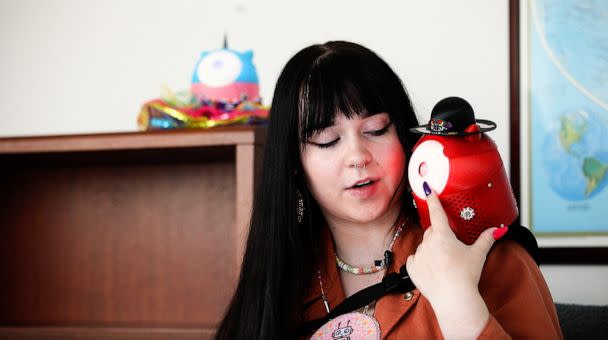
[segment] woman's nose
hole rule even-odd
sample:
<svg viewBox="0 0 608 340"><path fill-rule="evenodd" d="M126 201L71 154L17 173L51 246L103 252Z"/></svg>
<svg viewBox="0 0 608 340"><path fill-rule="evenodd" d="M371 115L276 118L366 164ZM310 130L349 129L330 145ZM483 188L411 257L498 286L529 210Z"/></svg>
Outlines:
<svg viewBox="0 0 608 340"><path fill-rule="evenodd" d="M344 166L354 168L365 168L367 164L371 163L372 155L364 141L359 138L352 138L352 140L348 141L346 154L344 160Z"/></svg>

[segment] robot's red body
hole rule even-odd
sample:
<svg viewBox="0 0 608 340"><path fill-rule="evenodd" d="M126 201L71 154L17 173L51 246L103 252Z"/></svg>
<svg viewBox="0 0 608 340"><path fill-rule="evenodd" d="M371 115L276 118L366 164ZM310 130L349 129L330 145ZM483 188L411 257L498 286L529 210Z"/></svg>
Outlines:
<svg viewBox="0 0 608 340"><path fill-rule="evenodd" d="M518 214L517 205L501 159L493 140L483 133L465 136L424 135L415 146L409 163L408 172L409 179L422 227L425 229L429 227L430 221L426 199L422 185L425 180L437 194L448 217L450 225L458 238L466 244L472 244L483 230L492 227L508 226L515 220Z"/></svg>

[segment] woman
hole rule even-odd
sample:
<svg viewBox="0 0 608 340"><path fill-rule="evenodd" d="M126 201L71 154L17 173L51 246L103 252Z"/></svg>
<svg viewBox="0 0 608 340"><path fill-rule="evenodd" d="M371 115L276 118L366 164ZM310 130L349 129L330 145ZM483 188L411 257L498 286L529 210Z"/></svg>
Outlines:
<svg viewBox="0 0 608 340"><path fill-rule="evenodd" d="M487 229L473 246L466 246L456 239L449 227L440 203L432 189L425 185L432 226L423 233L407 187L406 161L418 137L407 130L418 125L410 100L400 80L384 61L367 48L349 42L330 42L304 48L288 62L278 79L272 103L261 183L256 194L247 244L237 289L216 336L220 339L260 339L293 338L312 335L296 333L302 323L325 316L331 309L356 292L381 281L387 273L397 271L404 263L417 289L405 293L385 295L360 310L378 323L382 338L406 336L416 338L459 338L525 336L561 337L551 297L538 268L528 254L514 242L499 242L485 259L496 237L496 228ZM388 249L394 256L393 261L383 258ZM346 335L338 330L333 337Z"/></svg>

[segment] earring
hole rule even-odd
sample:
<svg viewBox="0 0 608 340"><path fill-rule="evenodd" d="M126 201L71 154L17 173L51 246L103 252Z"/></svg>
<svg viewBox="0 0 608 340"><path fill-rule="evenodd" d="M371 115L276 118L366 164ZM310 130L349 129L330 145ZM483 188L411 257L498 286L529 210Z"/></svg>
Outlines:
<svg viewBox="0 0 608 340"><path fill-rule="evenodd" d="M418 208L416 202L416 201L413 194L411 187L408 187L408 191L410 195L412 198L412 204L415 209L417 209Z"/></svg>
<svg viewBox="0 0 608 340"><path fill-rule="evenodd" d="M303 219L304 211L304 203L303 198L299 190L297 189L296 188L297 204L297 221L300 225Z"/></svg>

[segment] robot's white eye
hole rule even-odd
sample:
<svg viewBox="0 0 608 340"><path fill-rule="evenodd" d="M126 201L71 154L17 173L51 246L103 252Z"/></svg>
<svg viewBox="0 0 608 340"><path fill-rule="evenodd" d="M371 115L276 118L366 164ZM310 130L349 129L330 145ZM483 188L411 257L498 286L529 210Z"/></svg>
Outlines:
<svg viewBox="0 0 608 340"><path fill-rule="evenodd" d="M422 162L421 164L420 162L419 170L418 172L420 176L425 177L428 173L428 164L426 162Z"/></svg>
<svg viewBox="0 0 608 340"><path fill-rule="evenodd" d="M440 142L433 140L428 140L421 143L412 154L409 162L408 171L408 178L413 192L419 197L425 199L426 195L424 193L422 185L426 181L436 193L441 193L446 186L450 171L449 164L449 160L443 153L444 146Z"/></svg>
<svg viewBox="0 0 608 340"><path fill-rule="evenodd" d="M228 85L234 82L240 74L243 66L241 61L238 56L231 52L220 50L221 51L212 52L201 60L197 69L197 73L201 83L211 87L220 87Z"/></svg>

